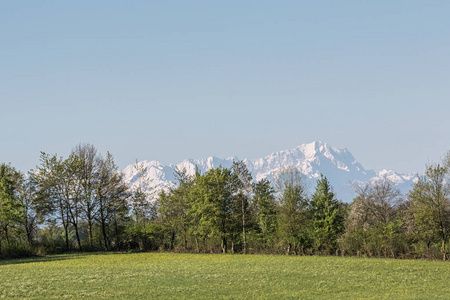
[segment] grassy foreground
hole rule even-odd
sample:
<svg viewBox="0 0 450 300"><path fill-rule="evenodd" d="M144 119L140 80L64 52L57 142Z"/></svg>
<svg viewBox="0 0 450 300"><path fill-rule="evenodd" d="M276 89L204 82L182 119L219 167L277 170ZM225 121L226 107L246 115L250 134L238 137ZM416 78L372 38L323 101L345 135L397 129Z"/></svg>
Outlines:
<svg viewBox="0 0 450 300"><path fill-rule="evenodd" d="M380 299L384 298L399 299L450 299L450 263L438 261L376 259L330 257L305 257L261 255L209 255L154 253L122 254L100 254L83 254L57 255L38 258L15 260L0 260L0 298L40 298L44 299L57 298L98 298L102 299L117 298L233 298L268 298L284 299L288 298L305 299L315 298L328 299L369 298Z"/></svg>

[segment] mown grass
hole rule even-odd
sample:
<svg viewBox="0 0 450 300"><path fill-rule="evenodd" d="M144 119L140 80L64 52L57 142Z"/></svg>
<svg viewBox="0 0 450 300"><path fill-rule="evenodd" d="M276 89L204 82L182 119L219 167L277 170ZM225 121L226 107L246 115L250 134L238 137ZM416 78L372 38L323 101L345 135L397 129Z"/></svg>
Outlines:
<svg viewBox="0 0 450 300"><path fill-rule="evenodd" d="M377 259L330 257L311 257L260 255L207 255L156 253L114 254L99 253L101 254L82 254L56 255L39 258L12 260L0 260L0 298L15 298L19 299L34 298L48 299L75 298L103 299L118 298L154 299L187 298L223 298L240 299L244 298L283 299L358 299L362 298L381 299L450 299L450 266L449 262L435 261Z"/></svg>

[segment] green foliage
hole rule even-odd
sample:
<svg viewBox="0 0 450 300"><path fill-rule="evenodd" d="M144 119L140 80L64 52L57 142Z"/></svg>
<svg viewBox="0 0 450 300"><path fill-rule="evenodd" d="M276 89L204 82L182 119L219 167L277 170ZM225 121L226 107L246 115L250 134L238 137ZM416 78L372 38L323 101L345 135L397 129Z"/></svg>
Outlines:
<svg viewBox="0 0 450 300"><path fill-rule="evenodd" d="M21 176L12 166L5 164L0 164L0 253L7 253L2 250L5 246L3 241L6 241L8 247L12 247L12 238L11 236L12 230L23 218L23 207L18 196L18 190L20 183Z"/></svg>
<svg viewBox="0 0 450 300"><path fill-rule="evenodd" d="M252 216L253 212L250 210L253 208L251 195L252 191L252 182L253 178L246 165L243 161L233 161L232 171L236 179L233 184L236 184L236 193L234 197L233 214L235 218L232 236L232 253L234 253L236 236L240 229L242 228L242 239L238 239L242 242L243 253L247 254L247 235L252 221L253 223Z"/></svg>
<svg viewBox="0 0 450 300"><path fill-rule="evenodd" d="M449 169L438 164L434 166L428 166L426 171L425 176L419 177L412 190L408 195L410 203L410 212L414 221L414 225L412 226L413 234L417 239L425 243L428 249L431 243L436 240L440 240L441 244L441 251L444 261L447 255L447 244L450 232L450 185L448 181L448 177Z"/></svg>
<svg viewBox="0 0 450 300"><path fill-rule="evenodd" d="M157 250L162 243L162 241L164 234L164 226L156 223L150 222L145 223L139 222L134 222L126 227L124 234L127 238L125 241L129 249L139 249L140 251Z"/></svg>
<svg viewBox="0 0 450 300"><path fill-rule="evenodd" d="M345 232L340 241L340 248L345 253L355 255L393 257L398 257L398 255L407 251L407 247L404 242L406 239L403 230L401 217L398 213L402 201L398 190L394 187L392 183L386 180L379 182L371 182L362 187L356 186L357 196L349 208L349 212L345 222Z"/></svg>
<svg viewBox="0 0 450 300"><path fill-rule="evenodd" d="M15 241L7 244L2 247L0 253L0 258L16 258L29 257L33 255L33 250L28 246L22 243L20 243Z"/></svg>
<svg viewBox="0 0 450 300"><path fill-rule="evenodd" d="M400 257L447 258L450 234L450 151L441 165L428 166L425 176L419 178L405 203L393 183L386 179L354 187L357 196L349 206L338 201L327 178L320 176L314 194L309 197L300 171L292 167L280 170L275 176L273 184L267 178L255 183L244 162L235 161L231 168L214 168L203 174L197 170L192 177L184 170L176 170L177 185L170 189L163 189L156 195L143 164L135 164L136 176L131 187L115 164L109 151L103 158L92 145L79 144L67 158L42 153L40 166L26 177L9 165L0 164L0 256L57 253L74 250L138 250L142 251L161 250L213 253L265 253L353 255L369 257Z"/></svg>
<svg viewBox="0 0 450 300"><path fill-rule="evenodd" d="M95 148L89 145L79 145L67 159L42 153L41 158L41 163L38 169L31 174L32 181L37 185L37 199L39 204L37 210L41 214L46 214L48 223L57 223L64 228L65 249L69 250L73 245L70 235L72 230L74 231L78 250L82 250L83 244L91 250L98 248L108 249L112 246L116 249L120 244L120 230L128 211L128 205L126 201L129 196L127 183L124 182L123 175L119 173L109 152L105 159L97 155ZM101 239L100 246L94 246L94 232L99 224L101 228ZM84 238L81 228L86 224L88 243L84 243Z"/></svg>
<svg viewBox="0 0 450 300"><path fill-rule="evenodd" d="M147 170L143 166L136 162L134 168L137 173L138 183L136 187L131 191L131 197L130 201L131 205L131 211L133 218L136 222L140 222L145 223L152 219L156 216L156 208L152 200L152 194L149 188L150 180L147 175Z"/></svg>
<svg viewBox="0 0 450 300"><path fill-rule="evenodd" d="M275 238L277 227L277 206L275 196L275 190L271 185L270 181L266 179L263 179L255 183L253 188L254 194L253 203L254 201L255 208L257 231L260 235L261 242L262 244L262 248L270 247L274 247Z"/></svg>
<svg viewBox="0 0 450 300"><path fill-rule="evenodd" d="M158 213L161 220L166 226L166 233L169 237L169 243L168 248L172 250L175 246L176 242L176 237L181 235L182 245L183 249L187 251L188 245L188 240L189 220L187 215L190 204L190 194L194 179L192 176L187 175L185 170L177 170L175 174L178 181L178 187L170 190L168 194L163 190L160 194L158 200Z"/></svg>
<svg viewBox="0 0 450 300"><path fill-rule="evenodd" d="M0 225L3 229L14 223L18 221L23 217L22 210L22 206L18 198L17 192L19 185L20 175L14 168L9 165L1 164L0 167Z"/></svg>
<svg viewBox="0 0 450 300"><path fill-rule="evenodd" d="M346 252L347 254L356 255L360 255L366 257L389 257L391 258L402 257L402 254L409 252L406 238L400 227L401 223L398 221L392 221L387 223L379 223L376 225L367 229L360 228L346 232L346 234L342 240L342 247Z"/></svg>
<svg viewBox="0 0 450 300"><path fill-rule="evenodd" d="M290 254L291 249L295 254L299 253L303 253L309 241L308 224L308 200L306 196L306 189L300 173L297 169L290 168L282 171L277 176L277 185L281 194L279 202L280 201L278 217L278 229L281 242L287 246L286 254Z"/></svg>
<svg viewBox="0 0 450 300"><path fill-rule="evenodd" d="M232 216L233 196L236 190L236 177L228 168L220 168L212 169L203 175L197 175L190 195L191 197L188 215L192 217L193 221L191 226L193 234L204 239L211 238L217 238L221 240L221 248L223 253L227 253L227 239L233 227Z"/></svg>
<svg viewBox="0 0 450 300"><path fill-rule="evenodd" d="M337 239L344 229L344 211L343 204L336 199L335 200L335 195L331 190L331 186L327 178L322 175L318 181L315 192L312 196L310 204L310 210L312 222L312 237L314 250L320 253L331 254L337 249Z"/></svg>

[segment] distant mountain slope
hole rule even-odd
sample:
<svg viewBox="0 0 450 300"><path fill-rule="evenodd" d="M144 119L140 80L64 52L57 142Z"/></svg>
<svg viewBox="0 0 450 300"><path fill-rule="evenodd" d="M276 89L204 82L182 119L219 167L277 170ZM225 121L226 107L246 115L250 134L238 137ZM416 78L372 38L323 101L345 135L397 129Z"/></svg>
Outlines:
<svg viewBox="0 0 450 300"><path fill-rule="evenodd" d="M285 150L273 153L263 158L252 160L243 160L256 181L266 177L273 181L273 174L281 168L292 166L296 167L304 174L308 188L311 194L321 173L329 179L338 198L346 202L351 202L354 196L351 186L352 182L364 183L373 180L378 180L385 177L395 183L402 193L406 193L411 187L415 174L404 174L388 170L377 172L365 169L353 156L347 149L339 149L322 142L314 142L301 145L291 150ZM151 180L150 186L157 190L168 187L175 187L175 182L174 169L186 170L188 174L194 174L197 166L202 173L220 166L229 168L234 160L238 160L237 156L224 159L213 157L201 159L189 159L175 165L165 165L155 161L144 161L140 162L147 170L148 176ZM132 164L124 169L125 178L129 181L131 185L136 184L136 170Z"/></svg>

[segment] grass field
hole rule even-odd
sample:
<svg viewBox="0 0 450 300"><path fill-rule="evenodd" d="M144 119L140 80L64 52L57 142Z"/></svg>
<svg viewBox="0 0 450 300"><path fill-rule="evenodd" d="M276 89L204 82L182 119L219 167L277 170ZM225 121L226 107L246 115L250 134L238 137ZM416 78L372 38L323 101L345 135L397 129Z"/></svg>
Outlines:
<svg viewBox="0 0 450 300"><path fill-rule="evenodd" d="M326 299L370 298L377 299L450 299L450 263L438 261L375 259L331 257L307 257L260 255L209 255L154 253L120 254L82 254L60 255L18 260L0 260L0 298L40 298L44 299L57 298L98 298L102 299L119 298L197 298L266 298L284 299L288 298L305 299L315 298Z"/></svg>

